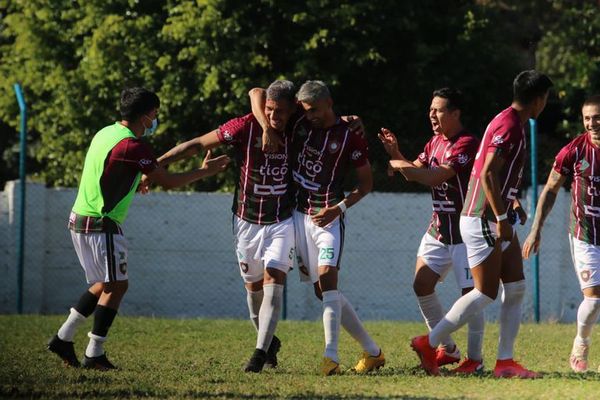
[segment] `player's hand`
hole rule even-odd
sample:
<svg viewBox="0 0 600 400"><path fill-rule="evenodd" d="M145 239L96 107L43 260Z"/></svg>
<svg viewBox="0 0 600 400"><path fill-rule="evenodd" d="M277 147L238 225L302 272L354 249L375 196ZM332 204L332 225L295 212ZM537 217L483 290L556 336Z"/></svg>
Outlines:
<svg viewBox="0 0 600 400"><path fill-rule="evenodd" d="M541 234L538 232L531 231L523 244L522 255L523 259L528 259L532 253L538 253L541 240Z"/></svg>
<svg viewBox="0 0 600 400"><path fill-rule="evenodd" d="M364 126L362 120L359 116L353 115L349 115L351 116L342 116L341 119L349 123L348 127L353 134L359 135L363 138L366 138L366 134Z"/></svg>
<svg viewBox="0 0 600 400"><path fill-rule="evenodd" d="M402 159L403 157L399 150L397 139L393 132L386 128L381 128L381 131L378 136L383 145L386 152L393 158L398 159Z"/></svg>
<svg viewBox="0 0 600 400"><path fill-rule="evenodd" d="M524 225L526 223L528 216L524 209L519 205L518 206L514 208L514 210L517 216L520 225Z"/></svg>
<svg viewBox="0 0 600 400"><path fill-rule="evenodd" d="M391 172L397 171L401 169L403 164L402 161L403 160L395 160L393 159L389 161L388 166L388 176L390 168L393 171Z"/></svg>
<svg viewBox="0 0 600 400"><path fill-rule="evenodd" d="M201 169L205 170L207 172L207 176L211 176L216 174L226 169L226 167L230 160L228 156L224 155L214 158L212 158L212 154L211 150L208 150L206 155L202 163Z"/></svg>
<svg viewBox="0 0 600 400"><path fill-rule="evenodd" d="M150 185L151 182L147 176L148 175L143 174L139 184L138 186L138 190L141 194L145 195L145 194L149 193Z"/></svg>
<svg viewBox="0 0 600 400"><path fill-rule="evenodd" d="M265 128L267 129L263 129L262 138L262 151L266 153L272 153L277 152L279 146L283 146L283 142L275 130L270 127Z"/></svg>
<svg viewBox="0 0 600 400"><path fill-rule="evenodd" d="M322 208L317 214L311 217L314 224L320 227L324 227L328 225L343 213L340 208L336 206L332 207Z"/></svg>
<svg viewBox="0 0 600 400"><path fill-rule="evenodd" d="M508 220L508 219L503 220L497 223L497 235L499 240L501 241L505 241L509 242L512 240L513 234L513 230L512 226Z"/></svg>

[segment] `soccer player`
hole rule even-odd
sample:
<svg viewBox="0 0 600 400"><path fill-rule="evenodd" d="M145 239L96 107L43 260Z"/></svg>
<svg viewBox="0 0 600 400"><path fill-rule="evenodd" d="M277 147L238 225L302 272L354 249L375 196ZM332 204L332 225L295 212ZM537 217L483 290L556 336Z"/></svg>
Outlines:
<svg viewBox="0 0 600 400"><path fill-rule="evenodd" d="M280 340L274 335L281 311L286 276L293 263L294 251L294 229L292 217L293 201L291 185L291 138L292 132L287 123L297 111L294 85L291 81L277 80L268 87L264 109L269 125L283 144L276 152L268 153L262 151L262 129L252 113L230 120L211 132L178 145L158 159L162 166L195 154L202 149L212 149L222 144L232 146L235 152L236 165L239 175L232 207L235 245L241 275L245 283L250 318L257 331L256 349L244 368L245 372L260 372L265 367L275 367L277 363L277 353L281 346Z"/></svg>
<svg viewBox="0 0 600 400"><path fill-rule="evenodd" d="M496 298L500 281L503 285L498 352L494 373L496 377L536 378L538 374L525 368L513 359L513 347L519 329L521 317L521 306L525 291L525 282L519 241L507 217L518 206L516 196L520 187L525 159L525 149L526 145L524 127L528 119L538 117L545 107L552 82L548 77L534 70L519 73L513 83L513 101L511 106L501 112L491 121L486 130L475 159L460 220L460 232L467 249L468 260L476 287L455 302L451 309L429 334L413 338L411 344L421 360L421 366L431 375L439 375L435 350L443 339L469 321Z"/></svg>
<svg viewBox="0 0 600 400"><path fill-rule="evenodd" d="M473 281L467 261L466 248L460 235L459 220L471 170L479 142L476 137L465 130L461 122L462 92L452 88L443 88L434 91L429 111L429 116L434 135L425 146L424 150L415 161L411 162L405 158L399 150L395 134L384 128L379 136L386 150L391 157L391 165L395 171L400 171L408 181L415 181L430 187L433 203L433 212L428 230L423 236L417 255L413 286L421 312L429 329L433 329L443 317L444 313L435 291L435 286L452 268L463 295L473 289ZM468 355L453 372L468 374L483 372L482 345L484 325L484 314L480 311L469 321L468 346ZM441 339L441 344L436 351L437 366L460 362L460 352L452 338L448 336Z"/></svg>
<svg viewBox="0 0 600 400"><path fill-rule="evenodd" d="M83 367L102 370L115 369L114 365L107 359L103 346L122 299L128 287L127 261L127 244L121 228L143 173L151 180L167 189L182 186L217 173L225 168L229 160L225 155L211 160L207 157L202 167L185 173L171 174L159 166L152 153L151 147L139 138L155 133L158 125L159 98L156 94L143 88L135 87L122 90L120 104L121 121L105 127L95 135L87 152L77 197L70 216L68 225L77 256L84 270L89 287L70 311L68 318L48 344L48 349L56 354L69 366L81 366L75 354L73 340L77 327L94 312L93 330L88 334L90 339L83 361Z"/></svg>
<svg viewBox="0 0 600 400"><path fill-rule="evenodd" d="M326 85L320 81L306 81L296 95L305 115L295 124L293 141L295 163L293 169L293 175L296 186L296 208L294 212L294 221L296 232L296 249L302 281L313 282L316 296L322 300L324 329L326 346L321 371L324 375L340 374L338 347L340 324L363 346L364 352L353 370L359 373L365 373L382 367L385 363L384 354L365 330L353 307L337 287L338 274L344 239L344 217L346 209L355 204L372 189L372 175L369 161L367 144L363 136L352 131L351 123L336 115L333 109L333 101ZM351 168L355 168L358 183L354 190L346 197L343 191L343 180Z"/></svg>
<svg viewBox="0 0 600 400"><path fill-rule="evenodd" d="M541 233L544 222L552 208L558 192L568 177L572 177L571 192L571 222L569 228L569 238L574 266L583 296L577 315L577 333L574 340L570 358L570 365L574 372L586 372L588 368L588 355L591 342L591 331L600 314L600 232L597 227L600 210L600 164L600 94L587 98L582 107L582 117L585 131L560 150L556 157L547 182L541 194L531 231L523 245L523 257L528 259L532 252L537 252L541 242Z"/></svg>

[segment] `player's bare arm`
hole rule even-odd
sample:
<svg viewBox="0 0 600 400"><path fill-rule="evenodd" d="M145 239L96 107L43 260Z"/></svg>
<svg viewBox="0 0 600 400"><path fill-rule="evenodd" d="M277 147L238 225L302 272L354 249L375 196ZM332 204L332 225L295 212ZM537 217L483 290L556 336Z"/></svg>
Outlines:
<svg viewBox="0 0 600 400"><path fill-rule="evenodd" d="M502 190L499 177L499 173L505 163L504 159L500 154L500 149L487 154L484 165L482 169L480 177L482 186L486 197L495 215L498 216L505 214L506 212L501 193ZM507 219L497 222L497 232L499 240L510 241L513 235L512 227Z"/></svg>
<svg viewBox="0 0 600 400"><path fill-rule="evenodd" d="M390 164L395 170L399 170L408 181L414 181L430 187L434 187L439 185L456 175L456 173L452 167L446 165L442 165L438 168L430 169L423 168L421 163L417 161L408 165L398 165L397 160L391 160Z"/></svg>
<svg viewBox="0 0 600 400"><path fill-rule="evenodd" d="M262 138L262 151L267 153L276 152L280 146L283 146L283 142L275 130L270 125L264 109L266 104L266 90L262 88L252 88L248 94L250 98L252 113L257 120L263 131Z"/></svg>
<svg viewBox="0 0 600 400"><path fill-rule="evenodd" d="M357 178L358 182L356 186L341 203L343 203L343 206L337 205L330 207L322 208L317 214L312 217L313 222L318 226L322 227L327 225L332 222L335 218L339 217L343 212L342 208L349 208L358 202L372 190L373 183L371 167L370 163L367 160L366 164L356 169Z"/></svg>
<svg viewBox="0 0 600 400"><path fill-rule="evenodd" d="M530 254L538 252L541 241L541 233L545 220L553 207L556 198L559 191L566 179L566 177L553 170L550 173L548 180L540 196L531 230L523 245L522 255L525 259L529 258Z"/></svg>
<svg viewBox="0 0 600 400"><path fill-rule="evenodd" d="M216 147L220 144L218 137L218 128L206 134L182 143L174 147L158 158L159 165L163 167L177 161L191 157L199 153L203 150L210 150Z"/></svg>
<svg viewBox="0 0 600 400"><path fill-rule="evenodd" d="M230 160L228 156L222 155L212 159L209 151L200 168L191 171L180 173L170 173L163 167L159 166L155 170L148 174L148 180L161 186L165 189L170 189L183 186L198 180L209 177L223 171L226 167Z"/></svg>

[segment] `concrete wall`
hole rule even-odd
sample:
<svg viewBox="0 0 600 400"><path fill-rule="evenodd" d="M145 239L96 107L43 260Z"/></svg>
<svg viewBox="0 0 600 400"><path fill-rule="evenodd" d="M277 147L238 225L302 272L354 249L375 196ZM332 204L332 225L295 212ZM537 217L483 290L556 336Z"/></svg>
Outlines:
<svg viewBox="0 0 600 400"><path fill-rule="evenodd" d="M125 234L130 244L129 262L130 288L121 309L121 314L181 317L220 317L245 318L247 313L244 290L234 253L231 231L231 195L214 193L153 193L135 199L124 227ZM343 254L340 287L364 319L387 319L420 320L420 316L412 290L412 280L416 250L428 223L431 208L429 194L405 194L373 193L347 212L346 247ZM87 287L66 227L67 219L76 194L75 189L47 189L41 184L27 184L26 249L24 275L24 311L30 313L64 313ZM574 321L581 296L571 264L566 233L569 199L564 191L558 198L553 212L545 226L542 257L540 261L541 279L541 310L543 319ZM19 184L9 181L0 198L0 313L12 313L16 311ZM314 297L312 288L300 283L296 271L292 271L288 280L287 316L293 319L316 319L320 317L320 305ZM449 273L447 281L437 287L444 305L450 306L459 293L453 275ZM532 302L530 289L523 311L525 319L532 318ZM496 319L498 306L496 302L487 313L487 319ZM517 230L522 241L528 231L528 225ZM525 267L531 289L530 268L526 262Z"/></svg>

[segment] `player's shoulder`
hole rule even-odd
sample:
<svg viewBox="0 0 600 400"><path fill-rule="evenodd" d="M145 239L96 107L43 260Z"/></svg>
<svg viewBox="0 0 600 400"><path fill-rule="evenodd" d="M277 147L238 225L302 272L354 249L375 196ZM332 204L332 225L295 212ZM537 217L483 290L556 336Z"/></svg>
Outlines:
<svg viewBox="0 0 600 400"><path fill-rule="evenodd" d="M456 140L456 144L460 145L461 146L478 146L480 142L480 140L476 135L469 131L462 131Z"/></svg>
<svg viewBox="0 0 600 400"><path fill-rule="evenodd" d="M587 144L587 137L586 132L580 134L574 138L568 143L563 147L563 150L568 151L579 151L583 149Z"/></svg>

